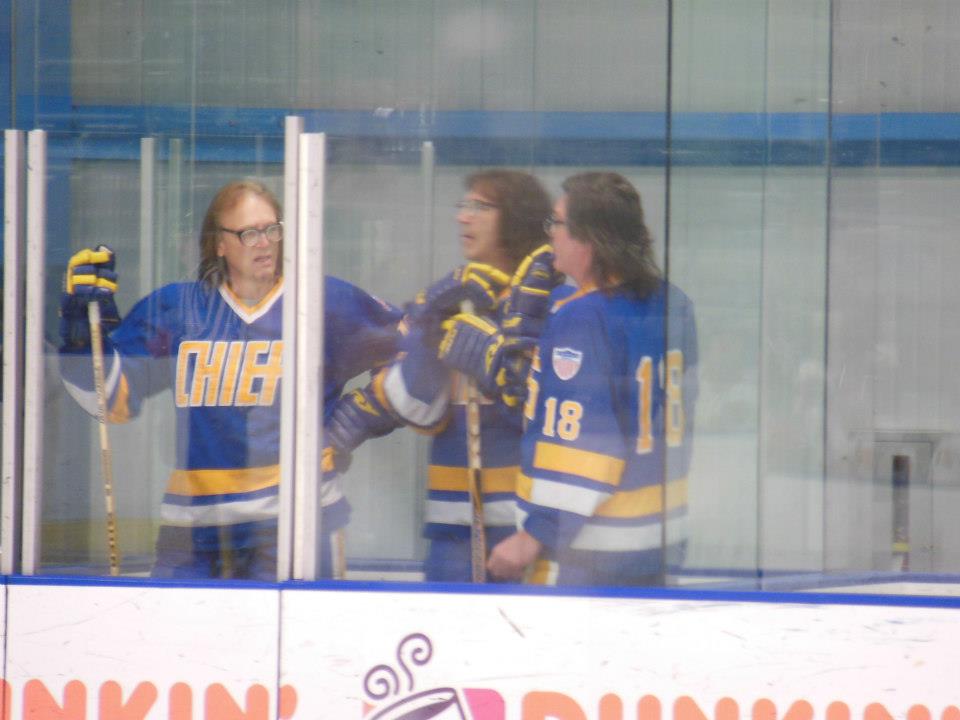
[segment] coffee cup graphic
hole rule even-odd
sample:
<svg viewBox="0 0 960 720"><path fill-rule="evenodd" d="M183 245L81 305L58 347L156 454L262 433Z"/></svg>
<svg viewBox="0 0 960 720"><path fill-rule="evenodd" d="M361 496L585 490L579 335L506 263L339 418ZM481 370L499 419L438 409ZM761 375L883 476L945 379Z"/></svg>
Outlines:
<svg viewBox="0 0 960 720"><path fill-rule="evenodd" d="M457 694L453 688L436 688L408 696L371 716L368 720L470 720L469 716L464 713Z"/></svg>

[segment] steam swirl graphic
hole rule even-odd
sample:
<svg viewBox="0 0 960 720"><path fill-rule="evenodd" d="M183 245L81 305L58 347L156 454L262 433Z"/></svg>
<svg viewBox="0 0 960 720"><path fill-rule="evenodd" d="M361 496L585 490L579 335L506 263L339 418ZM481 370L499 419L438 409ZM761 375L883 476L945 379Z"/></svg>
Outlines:
<svg viewBox="0 0 960 720"><path fill-rule="evenodd" d="M399 691L399 678L395 670L388 665L380 664L370 669L364 679L364 690L368 697L374 700L381 700L391 694L396 695Z"/></svg>
<svg viewBox="0 0 960 720"><path fill-rule="evenodd" d="M407 681L407 692L412 692L415 686L412 668L425 665L432 659L432 644L429 638L423 633L412 633L401 640L398 644L396 651L397 662ZM380 701L389 695L397 695L400 691L400 677L392 666L385 664L380 664L371 668L367 673L364 679L364 691L371 700Z"/></svg>
<svg viewBox="0 0 960 720"><path fill-rule="evenodd" d="M409 686L409 691L413 692L414 686L413 673L404 661L404 655L408 653L410 662L417 666L422 666L428 663L432 657L432 645L428 637L421 633L414 633L404 638L399 644L397 650L397 659L400 666L407 678Z"/></svg>

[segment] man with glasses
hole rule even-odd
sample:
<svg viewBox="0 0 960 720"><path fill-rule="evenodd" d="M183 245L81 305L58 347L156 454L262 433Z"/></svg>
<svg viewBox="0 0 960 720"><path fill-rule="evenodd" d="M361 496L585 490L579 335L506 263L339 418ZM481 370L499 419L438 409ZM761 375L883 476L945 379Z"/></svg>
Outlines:
<svg viewBox="0 0 960 720"><path fill-rule="evenodd" d="M513 532L515 525L515 490L522 420L520 411L529 353L548 304L547 297L563 277L553 272L543 224L550 213L550 199L538 180L525 172L493 168L466 177L464 197L456 205L462 252L468 262L421 293L408 309L403 353L389 369L380 372L369 386L342 397L325 436L339 455L346 455L367 438L382 435L405 423L433 434L429 458L424 535L430 542L424 566L427 581L472 581L471 526L474 517L471 502L467 433L468 379L458 369L459 358L493 334L503 338L494 363L476 380L479 387L479 499L488 547ZM437 354L444 323L455 322L461 329L459 344ZM473 301L473 313L460 315L462 299Z"/></svg>
<svg viewBox="0 0 960 720"><path fill-rule="evenodd" d="M96 408L90 363L91 347L87 303L100 303L105 350L109 420L119 423L137 415L145 398L170 388L175 406L177 435L176 459L161 506L161 522L153 577L276 580L282 337L282 223L279 202L263 184L249 180L230 183L219 190L207 210L200 233L200 262L197 281L174 283L149 294L121 322L113 297L117 285L113 254L107 247L79 251L70 261L61 306L61 366L66 386L89 412ZM328 417L347 380L395 356L399 311L340 279L325 278L324 404ZM341 575L340 529L346 524L350 508L335 482L325 481L321 490L324 534L321 549L321 577Z"/></svg>
<svg viewBox="0 0 960 720"><path fill-rule="evenodd" d="M646 227L639 194L625 178L613 172L592 172L568 177L549 221L555 268L577 285L577 293L554 304L544 326L533 362L524 414L528 422L522 439L522 472L518 482L519 530L494 547L487 566L492 577L555 585L662 585L666 568L681 561L686 507L686 481L692 446L693 411L697 393L697 349L693 305L682 291L664 280L654 260L651 235Z"/></svg>

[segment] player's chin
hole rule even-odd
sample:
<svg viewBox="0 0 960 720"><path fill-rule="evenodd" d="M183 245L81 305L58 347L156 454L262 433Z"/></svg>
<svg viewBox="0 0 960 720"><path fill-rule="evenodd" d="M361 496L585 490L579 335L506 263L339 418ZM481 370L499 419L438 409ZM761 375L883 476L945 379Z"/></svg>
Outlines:
<svg viewBox="0 0 960 720"><path fill-rule="evenodd" d="M277 267L276 263L264 263L266 262L256 264L253 273L257 280L269 280L277 275Z"/></svg>

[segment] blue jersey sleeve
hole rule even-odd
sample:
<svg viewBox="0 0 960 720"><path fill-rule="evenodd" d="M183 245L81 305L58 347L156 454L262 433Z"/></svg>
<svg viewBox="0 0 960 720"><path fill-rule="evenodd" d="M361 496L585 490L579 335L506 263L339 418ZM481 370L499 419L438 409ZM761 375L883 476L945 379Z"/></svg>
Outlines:
<svg viewBox="0 0 960 720"><path fill-rule="evenodd" d="M325 374L325 415L332 410L333 402L341 394L343 387L351 378L390 362L398 351L399 335L397 327L403 313L394 306L347 282L334 277L327 277L325 284L325 326L324 351L326 363Z"/></svg>
<svg viewBox="0 0 960 720"><path fill-rule="evenodd" d="M674 419L675 433L679 433L682 440L670 446L667 458L668 466L667 476L670 481L686 478L689 472L693 450L695 410L699 392L698 367L698 345L694 306L687 296L677 288L671 285L669 298L667 331L669 347L680 350L681 367L672 371L680 375L668 378L668 387L681 389L680 405L683 411L680 420Z"/></svg>

